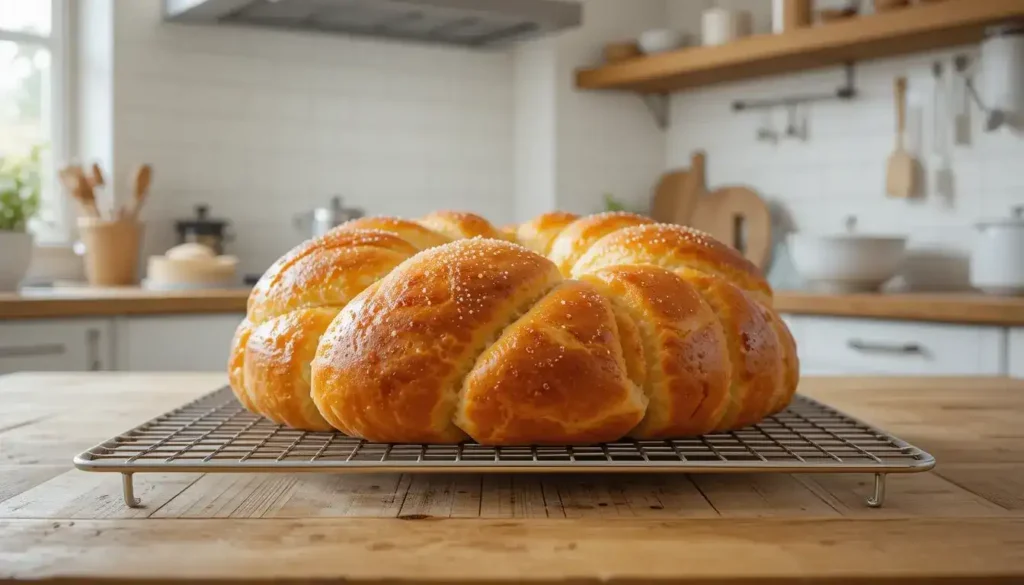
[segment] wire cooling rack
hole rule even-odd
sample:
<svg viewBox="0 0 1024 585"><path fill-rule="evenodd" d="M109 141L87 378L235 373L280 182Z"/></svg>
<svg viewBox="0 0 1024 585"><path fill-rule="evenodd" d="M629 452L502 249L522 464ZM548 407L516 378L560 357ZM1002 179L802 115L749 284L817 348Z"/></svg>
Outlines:
<svg viewBox="0 0 1024 585"><path fill-rule="evenodd" d="M141 505L134 496L132 474L138 472L441 472L549 472L672 472L676 473L735 472L855 472L875 474L874 494L867 501L872 508L883 505L886 474L929 470L936 462L930 454L812 399L798 395L786 410L746 429L675 440L627 440L588 446L547 446L491 447L469 442L457 445L373 443L336 432L309 432L290 429L246 411L226 386L87 450L74 459L75 466L85 471L122 472L125 502L132 507Z"/></svg>

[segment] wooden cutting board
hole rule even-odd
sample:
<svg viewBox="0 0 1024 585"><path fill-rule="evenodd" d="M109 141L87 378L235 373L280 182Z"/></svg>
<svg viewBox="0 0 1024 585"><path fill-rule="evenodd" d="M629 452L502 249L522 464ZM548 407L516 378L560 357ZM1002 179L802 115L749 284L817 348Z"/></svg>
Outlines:
<svg viewBox="0 0 1024 585"><path fill-rule="evenodd" d="M706 193L705 176L705 152L696 150L691 157L691 164L682 193L678 197L673 223L690 226L699 200Z"/></svg>
<svg viewBox="0 0 1024 585"><path fill-rule="evenodd" d="M746 187L731 186L719 189L699 199L691 221L692 226L708 233L717 239L741 251L746 258L763 270L767 265L771 249L771 218L769 208L756 192Z"/></svg>
<svg viewBox="0 0 1024 585"><path fill-rule="evenodd" d="M689 171L679 170L665 173L660 178L655 188L651 203L651 218L660 223L674 223L677 208L688 184Z"/></svg>
<svg viewBox="0 0 1024 585"><path fill-rule="evenodd" d="M655 189L651 205L652 212L651 217L660 223L672 223L684 225L689 225L698 200L705 191L704 178L705 156L703 152L698 151L693 154L690 168L686 170L679 170L666 173L662 175Z"/></svg>

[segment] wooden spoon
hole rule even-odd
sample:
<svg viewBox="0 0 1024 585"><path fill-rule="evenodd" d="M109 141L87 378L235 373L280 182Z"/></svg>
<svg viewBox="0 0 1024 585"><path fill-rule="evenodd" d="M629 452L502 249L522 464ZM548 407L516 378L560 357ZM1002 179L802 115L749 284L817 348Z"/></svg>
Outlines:
<svg viewBox="0 0 1024 585"><path fill-rule="evenodd" d="M86 215L101 217L96 206L93 192L88 183L80 166L74 165L63 168L59 173L60 178L63 185L73 198L80 204Z"/></svg>
<svg viewBox="0 0 1024 585"><path fill-rule="evenodd" d="M86 211L86 207L81 195L78 185L78 178L76 173L69 167L65 167L60 169L58 174L62 185L69 195Z"/></svg>
<svg viewBox="0 0 1024 585"><path fill-rule="evenodd" d="M105 186L104 176L100 167L97 163L92 163L91 170L90 185L94 188L98 186L100 187Z"/></svg>
<svg viewBox="0 0 1024 585"><path fill-rule="evenodd" d="M129 214L132 219L137 219L139 213L147 195L152 179L152 170L149 164L142 164L136 170L133 180L133 203Z"/></svg>
<svg viewBox="0 0 1024 585"><path fill-rule="evenodd" d="M87 178L89 185L93 191L95 197L97 189L102 188L106 186L104 175L98 163L93 163L89 170L90 172ZM118 219L118 212L116 202L112 198L112 193L108 193L106 198L110 197L109 217L112 219Z"/></svg>
<svg viewBox="0 0 1024 585"><path fill-rule="evenodd" d="M81 194L81 199L84 203L88 211L97 218L102 217L100 213L96 202L95 193L93 189L92 184L81 166L77 166L72 167L77 177L78 184L78 188Z"/></svg>
<svg viewBox="0 0 1024 585"><path fill-rule="evenodd" d="M886 177L886 193L892 197L899 198L907 198L912 196L915 191L914 179L915 175L915 161L905 147L906 111L906 99L907 81L905 77L898 77L895 82L895 95L897 119L896 145L894 151L888 159Z"/></svg>

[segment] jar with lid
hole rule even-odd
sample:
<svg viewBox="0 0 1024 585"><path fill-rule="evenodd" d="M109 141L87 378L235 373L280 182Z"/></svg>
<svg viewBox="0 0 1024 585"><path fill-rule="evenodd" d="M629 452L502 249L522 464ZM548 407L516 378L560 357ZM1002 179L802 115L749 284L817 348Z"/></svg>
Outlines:
<svg viewBox="0 0 1024 585"><path fill-rule="evenodd" d="M333 196L328 207L319 207L296 216L294 222L297 228L304 230L309 230L311 237L318 237L324 235L333 228L353 219L363 217L364 213L360 208L345 208L341 197Z"/></svg>
<svg viewBox="0 0 1024 585"><path fill-rule="evenodd" d="M229 222L227 220L211 218L209 216L209 207L205 205L198 205L194 208L195 216L191 218L178 220L175 224L178 240L178 244L191 243L203 244L211 249L218 255L224 254L224 245L229 239L226 228Z"/></svg>

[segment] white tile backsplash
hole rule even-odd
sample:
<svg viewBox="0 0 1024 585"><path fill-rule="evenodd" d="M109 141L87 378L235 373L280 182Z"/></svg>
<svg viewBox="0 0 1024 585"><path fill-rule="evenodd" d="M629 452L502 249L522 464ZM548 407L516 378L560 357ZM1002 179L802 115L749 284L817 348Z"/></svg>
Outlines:
<svg viewBox="0 0 1024 585"><path fill-rule="evenodd" d="M774 145L754 140L757 129L767 122L781 133L787 123L787 111L734 113L731 101L833 90L844 81L841 67L762 78L680 92L670 97L671 127L659 130L638 97L630 93L581 91L573 88L573 69L600 61L601 45L666 23L699 36L699 11L713 4L753 11L756 32L770 31L769 2L762 0L584 0L584 27L502 51L476 51L260 29L172 25L160 21L160 0L114 0L114 177L123 186L136 163L151 162L157 177L145 214L148 221L146 254L159 252L173 244L173 219L189 215L195 203L210 203L214 214L231 220L236 239L230 249L241 256L244 272L258 272L305 234L292 226L292 217L339 194L371 213L416 216L437 208L468 209L499 223L526 219L554 207L585 213L600 210L602 194L610 192L634 207L643 209L660 172L687 165L694 149L708 151L708 185L748 184L779 208L798 230L841 231L846 217L854 214L862 231L906 234L927 268L926 280L935 281L936 251L951 255L949 278L962 285L973 225L979 218L1006 215L1011 206L1024 203L1024 140L1013 132L984 133L978 111L972 111L971 145L952 148L953 194L940 193L933 181L930 63L941 59L949 71L953 50L859 64L856 69L857 98L850 102L818 102L797 113L809 132L806 142L786 139ZM891 200L884 195L885 161L894 143L892 81L896 75L908 75L913 103L911 141L925 168L925 197L911 201ZM962 49L976 57L977 47Z"/></svg>
<svg viewBox="0 0 1024 585"><path fill-rule="evenodd" d="M758 112L732 112L731 101L831 91L843 83L844 73L839 67L719 85L675 94L671 100L672 125L667 134L667 166L687 166L693 149L706 149L708 156L708 184L712 187L733 183L747 183L769 201L784 207L797 230L825 232L843 230L846 216L856 215L860 231L907 235L915 256L929 256L926 268L911 266L907 270L931 286L959 288L967 285L964 266L973 241L973 224L982 218L1008 215L1011 206L1024 203L1023 172L1024 138L1009 128L985 134L978 111L972 111L972 144L950 148L955 189L950 198L936 188L934 177L931 62L942 61L947 75L952 69L952 57L959 53L978 54L975 46L858 64L855 74L858 95L852 102L818 102L806 108L809 134L807 141L783 140L774 145L755 140L755 133L769 115ZM898 74L908 76L911 102L909 144L923 166L924 192L919 200L894 200L885 195L885 165L895 141L893 81ZM688 0L670 0L670 14L677 27L697 31L693 15L700 7ZM770 114L771 124L779 133L785 128L787 111L780 107ZM760 14L769 7L737 0L738 6ZM950 255L946 264L933 260L936 249ZM931 271L925 279L922 270Z"/></svg>
<svg viewBox="0 0 1024 585"><path fill-rule="evenodd" d="M155 182L144 215L147 222L145 254L159 253L174 243L173 219L190 215L195 204L208 203L214 215L230 219L236 239L228 248L241 257L243 272L259 272L306 233L292 225L292 215L327 203L332 194L342 194L347 205L361 207L369 213L417 216L441 207L477 211L498 224L513 219L512 177L512 57L509 52L468 50L246 28L176 25L160 21L160 0L115 0L115 171L124 186L134 165L147 161L155 167Z"/></svg>

